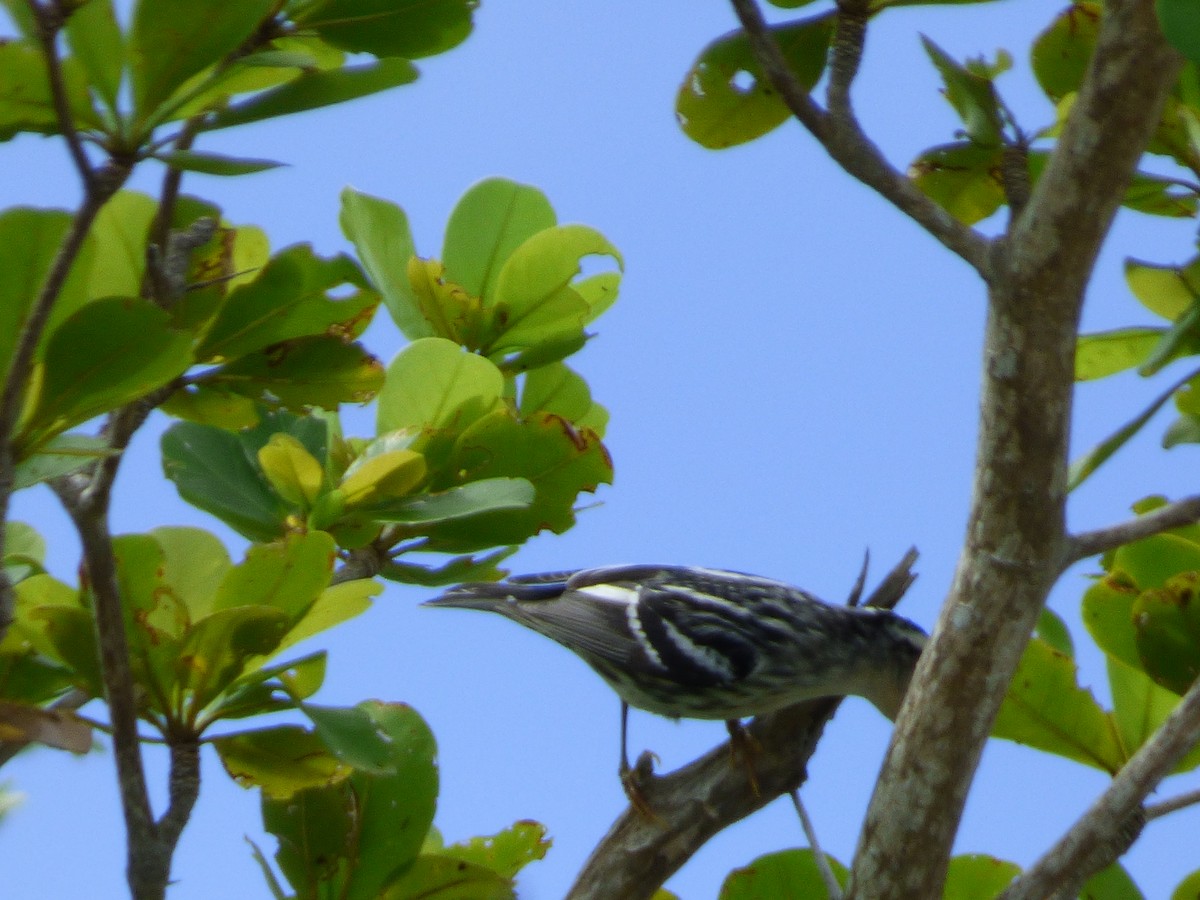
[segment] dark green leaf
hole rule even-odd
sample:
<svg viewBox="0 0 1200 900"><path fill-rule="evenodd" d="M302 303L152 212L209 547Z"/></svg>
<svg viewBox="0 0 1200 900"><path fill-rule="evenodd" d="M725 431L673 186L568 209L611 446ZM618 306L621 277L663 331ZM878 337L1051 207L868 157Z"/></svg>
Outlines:
<svg viewBox="0 0 1200 900"><path fill-rule="evenodd" d="M415 81L419 73L410 61L398 58L389 58L370 64L326 71L306 72L285 84L219 111L206 121L204 127L209 130L239 125L344 102Z"/></svg>
<svg viewBox="0 0 1200 900"><path fill-rule="evenodd" d="M48 339L45 354L45 368L37 403L24 425L20 440L27 453L54 435L161 387L186 370L191 363L191 335L172 329L169 315L148 301L136 298L109 298L88 303L60 325Z"/></svg>
<svg viewBox="0 0 1200 900"><path fill-rule="evenodd" d="M375 504L370 509L370 516L376 520L411 525L420 525L463 518L491 511L525 509L533 502L535 494L533 484L522 478L491 478L472 482L442 492L416 495L396 502Z"/></svg>
<svg viewBox="0 0 1200 900"><path fill-rule="evenodd" d="M168 429L161 439L164 472L187 502L216 516L250 540L272 541L283 533L289 508L274 492L258 467L251 460L238 436L216 428L189 423L179 423Z"/></svg>
<svg viewBox="0 0 1200 900"><path fill-rule="evenodd" d="M168 0L142 0L135 7L128 50L132 77L133 101L140 121L144 122L190 78L238 48L255 30L272 9L274 0L241 0L234 4L219 0L190 0L186 4Z"/></svg>
<svg viewBox="0 0 1200 900"><path fill-rule="evenodd" d="M1165 37L1185 56L1194 62L1200 62L1200 5L1193 0L1156 0L1155 6Z"/></svg>
<svg viewBox="0 0 1200 900"><path fill-rule="evenodd" d="M790 112L763 74L743 32L739 30L717 39L705 47L684 78L676 99L676 114L685 133L696 142L711 149L722 149L753 140L769 132L789 118ZM819 81L824 71L834 24L834 13L827 13L810 19L774 26L770 29L799 83L809 90Z"/></svg>
<svg viewBox="0 0 1200 900"><path fill-rule="evenodd" d="M41 50L33 43L13 41L0 43L0 141L7 140L19 132L50 134L60 131ZM62 60L62 71L65 94L76 124L81 127L99 127L100 122L92 106L83 69L74 59Z"/></svg>
<svg viewBox="0 0 1200 900"><path fill-rule="evenodd" d="M89 0L75 7L68 19L65 30L72 54L87 74L88 80L110 112L117 112L125 52L123 35L117 22L111 0Z"/></svg>
<svg viewBox="0 0 1200 900"><path fill-rule="evenodd" d="M275 652L292 621L285 610L271 607L247 605L233 608L222 608L193 624L180 642L174 668L176 680L169 695L178 699L177 719L192 721L244 672L253 658L267 656Z"/></svg>
<svg viewBox="0 0 1200 900"><path fill-rule="evenodd" d="M472 14L479 0L325 0L310 5L296 16L295 23L301 28L314 30L327 42L348 52L369 53L379 57L401 57L415 59L444 52L464 41L472 29Z"/></svg>
<svg viewBox="0 0 1200 900"><path fill-rule="evenodd" d="M1048 608L1043 608L1039 616L1035 631L1036 636L1043 640L1053 649L1068 656L1074 656L1074 644L1070 633L1062 618Z"/></svg>
<svg viewBox="0 0 1200 900"><path fill-rule="evenodd" d="M74 473L102 458L114 455L118 451L114 451L104 439L77 433L69 433L56 436L41 446L37 452L17 463L14 474L14 489L22 489L35 484Z"/></svg>
<svg viewBox="0 0 1200 900"><path fill-rule="evenodd" d="M1115 862L1089 878L1080 890L1079 897L1083 900L1145 900L1144 896L1124 868Z"/></svg>
<svg viewBox="0 0 1200 900"><path fill-rule="evenodd" d="M270 160L260 159L236 158L217 154L180 150L176 150L154 154L153 158L157 159L174 169L220 176L234 176L252 174L283 166L288 164Z"/></svg>
<svg viewBox="0 0 1200 900"><path fill-rule="evenodd" d="M1135 602L1132 611L1138 650L1143 670L1157 683L1178 694L1184 694L1200 673L1200 597L1200 571L1186 571L1169 578L1161 588L1143 590Z"/></svg>
<svg viewBox="0 0 1200 900"><path fill-rule="evenodd" d="M378 296L367 287L361 271L349 257L343 255L327 258L316 256L308 245L294 245L275 255L253 280L232 290L196 350L196 360L221 362L233 360L278 343L302 337L327 336L350 338L357 335L369 320L378 302ZM349 296L340 295L345 288L353 289Z"/></svg>

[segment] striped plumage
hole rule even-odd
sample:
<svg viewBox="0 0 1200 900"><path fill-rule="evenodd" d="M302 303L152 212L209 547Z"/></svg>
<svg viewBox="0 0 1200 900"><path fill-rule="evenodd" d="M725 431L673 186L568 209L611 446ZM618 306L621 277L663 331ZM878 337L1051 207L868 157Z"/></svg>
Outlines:
<svg viewBox="0 0 1200 900"><path fill-rule="evenodd" d="M495 583L462 584L426 605L482 609L499 613L566 646L590 664L629 705L670 717L734 720L766 713L802 700L828 696L861 695L893 719L897 713L926 637L919 626L887 610L830 605L795 587L777 581L739 573L693 567L633 565L518 577Z"/></svg>

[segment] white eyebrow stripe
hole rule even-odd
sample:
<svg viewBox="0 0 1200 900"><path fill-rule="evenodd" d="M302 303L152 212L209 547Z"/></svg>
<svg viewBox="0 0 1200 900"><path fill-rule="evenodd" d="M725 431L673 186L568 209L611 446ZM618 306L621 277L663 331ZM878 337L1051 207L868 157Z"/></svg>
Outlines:
<svg viewBox="0 0 1200 900"><path fill-rule="evenodd" d="M635 588L629 588L611 584L597 584L575 589L575 593L584 594L602 601L624 604L631 607L635 606L640 592Z"/></svg>

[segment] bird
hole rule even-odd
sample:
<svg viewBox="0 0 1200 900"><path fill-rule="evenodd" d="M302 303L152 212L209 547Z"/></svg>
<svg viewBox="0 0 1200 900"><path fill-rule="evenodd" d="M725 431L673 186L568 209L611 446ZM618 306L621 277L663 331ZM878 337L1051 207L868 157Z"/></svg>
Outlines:
<svg viewBox="0 0 1200 900"><path fill-rule="evenodd" d="M497 613L555 641L581 657L615 690L621 701L621 779L635 805L627 753L627 714L630 706L667 717L724 720L736 747L748 741L740 720L768 713L807 699L853 695L864 697L894 721L928 636L918 625L886 609L831 604L785 582L733 571L677 565L616 565L461 584L422 605L483 610ZM748 763L752 788L758 789Z"/></svg>

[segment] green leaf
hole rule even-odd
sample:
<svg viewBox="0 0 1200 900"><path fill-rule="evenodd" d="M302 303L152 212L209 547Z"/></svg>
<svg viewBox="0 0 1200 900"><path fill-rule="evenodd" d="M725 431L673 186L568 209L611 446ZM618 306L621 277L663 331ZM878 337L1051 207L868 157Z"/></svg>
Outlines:
<svg viewBox="0 0 1200 900"><path fill-rule="evenodd" d="M380 900L410 900L414 898L429 898L433 900L516 900L517 896L511 881L484 867L441 854L422 853L398 878L390 880L386 888L379 896Z"/></svg>
<svg viewBox="0 0 1200 900"><path fill-rule="evenodd" d="M369 511L378 503L384 503L406 496L425 479L427 472L425 460L421 454L408 449L398 449L358 458L348 469L339 488L347 508L357 507Z"/></svg>
<svg viewBox="0 0 1200 900"><path fill-rule="evenodd" d="M377 430L380 434L407 428L428 430L447 429L460 430L500 405L504 391L504 378L495 365L485 358L463 351L461 347L444 338L425 338L409 344L388 366L386 381L378 396Z"/></svg>
<svg viewBox="0 0 1200 900"><path fill-rule="evenodd" d="M1020 872L1020 867L1013 863L983 854L963 854L950 859L942 900L989 900L999 895Z"/></svg>
<svg viewBox="0 0 1200 900"><path fill-rule="evenodd" d="M259 408L253 399L237 394L217 385L196 384L175 391L159 409L169 415L203 425L210 426L230 431L253 427L259 423Z"/></svg>
<svg viewBox="0 0 1200 900"><path fill-rule="evenodd" d="M964 224L972 225L989 217L1005 204L1006 200L1000 176L1003 152L996 148L965 142L938 146L925 151L909 165L908 175L922 192L941 206L956 219Z"/></svg>
<svg viewBox="0 0 1200 900"><path fill-rule="evenodd" d="M299 620L287 633L275 651L279 653L342 622L350 619L365 611L371 604L370 598L382 592L382 586L372 579L357 579L328 587L318 595Z"/></svg>
<svg viewBox="0 0 1200 900"><path fill-rule="evenodd" d="M719 900L781 900L785 898L805 898L809 900L823 900L829 896L811 849L779 851L761 856L745 867L733 870L726 878L719 893ZM826 854L827 860L839 883L844 886L848 877L848 870L837 860Z"/></svg>
<svg viewBox="0 0 1200 900"><path fill-rule="evenodd" d="M41 388L34 409L23 425L20 441L25 452L31 451L54 435L93 417L141 397L173 380L191 365L190 336L171 328L168 314L148 301L135 298L111 298L93 302L80 309L55 330L47 342Z"/></svg>
<svg viewBox="0 0 1200 900"><path fill-rule="evenodd" d="M1122 200L1122 205L1143 213L1176 218L1195 218L1200 205L1196 192L1188 188L1182 188L1173 180L1138 171L1133 174L1133 179Z"/></svg>
<svg viewBox="0 0 1200 900"><path fill-rule="evenodd" d="M4 554L6 559L10 557L19 556L34 559L40 563L44 561L46 547L44 538L31 526L23 522L9 519L3 523L4 537Z"/></svg>
<svg viewBox="0 0 1200 900"><path fill-rule="evenodd" d="M164 474L174 483L181 497L193 505L216 516L250 540L270 541L280 536L289 512L287 505L271 488L269 482L248 455L239 436L219 429L185 422L174 425L165 432L161 440Z"/></svg>
<svg viewBox="0 0 1200 900"><path fill-rule="evenodd" d="M229 54L245 42L273 9L273 0L246 0L233 4L218 0L193 0L185 4L171 0L142 0L136 6L131 27L128 52L132 78L133 100L139 121L144 122L191 77Z"/></svg>
<svg viewBox="0 0 1200 900"><path fill-rule="evenodd" d="M66 22L65 31L73 58L77 60L87 75L88 81L102 100L110 113L117 113L125 56L124 38L116 18L111 0L89 0L74 8Z"/></svg>
<svg viewBox="0 0 1200 900"><path fill-rule="evenodd" d="M20 132L51 134L59 132L59 121L50 89L43 54L34 42L13 41L0 43L0 141L7 140ZM69 58L62 61L63 88L76 125L80 127L100 127L100 122L92 106L84 71L77 61Z"/></svg>
<svg viewBox="0 0 1200 900"><path fill-rule="evenodd" d="M257 457L259 465L274 489L284 500L303 510L308 510L322 490L324 477L324 468L293 435L283 433L272 434L267 444L258 451Z"/></svg>
<svg viewBox="0 0 1200 900"><path fill-rule="evenodd" d="M0 267L0 371L6 372L26 315L39 291L70 223L70 216L62 211L15 208L0 212L0 246L4 246L4 265ZM73 291L71 297L61 296L59 301L78 307L83 293ZM0 55L6 49L0 44Z"/></svg>
<svg viewBox="0 0 1200 900"><path fill-rule="evenodd" d="M1047 643L1053 649L1068 656L1074 656L1074 644L1070 633L1063 619L1047 607L1042 610L1039 616L1035 631L1036 636Z"/></svg>
<svg viewBox="0 0 1200 900"><path fill-rule="evenodd" d="M1163 32L1171 44L1193 62L1200 62L1200 5L1192 0L1156 0L1155 6Z"/></svg>
<svg viewBox="0 0 1200 900"><path fill-rule="evenodd" d="M1191 372L1183 379L1175 383L1152 401L1148 407L1100 443L1072 463L1068 473L1068 490L1074 490L1141 430L1150 420L1183 385L1197 376L1197 372Z"/></svg>
<svg viewBox="0 0 1200 900"><path fill-rule="evenodd" d="M41 446L37 452L17 463L14 474L14 489L22 489L44 481L74 473L99 460L117 454L104 439L76 433L69 433L55 436Z"/></svg>
<svg viewBox="0 0 1200 900"><path fill-rule="evenodd" d="M271 655L277 650L292 621L287 610L264 605L248 605L219 609L189 627L179 646L175 664L176 683L168 696L178 698L175 713L177 719L193 723L201 711L217 700L221 693L245 672L252 659Z"/></svg>
<svg viewBox="0 0 1200 900"><path fill-rule="evenodd" d="M182 603L192 621L198 620L211 613L214 596L221 582L233 568L229 555L221 541L211 533L199 528L178 526L155 528L150 534L162 551L161 567L163 581L171 587L173 593Z"/></svg>
<svg viewBox="0 0 1200 900"><path fill-rule="evenodd" d="M440 566L425 566L391 561L385 565L380 575L390 581L427 587L435 587L471 581L495 581L507 573L497 565L515 552L517 547L506 547L480 556L468 555L459 556Z"/></svg>
<svg viewBox="0 0 1200 900"><path fill-rule="evenodd" d="M95 243L95 260L88 275L88 288L91 298L113 296L138 296L141 291L146 262L146 249L150 227L157 210L157 201L144 194L132 191L120 191L101 208L90 232ZM91 0L85 8L104 5Z"/></svg>
<svg viewBox="0 0 1200 900"><path fill-rule="evenodd" d="M1078 91L1094 50L1100 27L1101 7L1098 2L1072 2L1034 42L1031 53L1033 71L1042 89L1055 104L1067 95Z"/></svg>
<svg viewBox="0 0 1200 900"><path fill-rule="evenodd" d="M287 165L286 163L263 159L237 158L218 154L181 150L175 150L153 154L152 158L157 159L173 169L219 176L236 176L257 173Z"/></svg>
<svg viewBox="0 0 1200 900"><path fill-rule="evenodd" d="M333 569L335 549L332 538L324 532L288 535L283 541L252 546L241 564L233 567L222 580L213 601L213 611L250 606L274 607L282 610L290 621L296 621L310 606L327 586Z"/></svg>
<svg viewBox="0 0 1200 900"><path fill-rule="evenodd" d="M1197 870L1184 878L1172 893L1171 900L1192 900L1200 895L1200 870Z"/></svg>
<svg viewBox="0 0 1200 900"><path fill-rule="evenodd" d="M1142 365L1160 342L1165 330L1161 328L1127 328L1111 331L1081 335L1077 340L1075 363L1075 380L1080 381L1095 380Z"/></svg>
<svg viewBox="0 0 1200 900"><path fill-rule="evenodd" d="M358 343L347 343L341 337L321 335L284 341L258 352L252 352L214 370L205 377L204 383L216 387L223 387L272 407L277 406L298 412L316 408L336 410L341 403L364 403L372 399L383 384L384 374L382 364Z"/></svg>
<svg viewBox="0 0 1200 900"><path fill-rule="evenodd" d="M325 0L300 9L294 23L301 28L314 30L321 38L334 46L350 52L372 54L379 57L401 57L415 59L442 53L460 44L472 31L472 14L479 0Z"/></svg>
<svg viewBox="0 0 1200 900"><path fill-rule="evenodd" d="M1088 879L1080 890L1079 896L1084 900L1145 900L1144 896L1124 868L1115 862Z"/></svg>
<svg viewBox="0 0 1200 900"><path fill-rule="evenodd" d="M1132 620L1132 607L1139 591L1124 575L1109 575L1093 584L1085 593L1082 605L1082 616L1084 623L1095 642L1105 653L1130 667L1140 670L1141 665L1136 646L1136 638Z"/></svg>
<svg viewBox="0 0 1200 900"><path fill-rule="evenodd" d="M503 544L517 544L546 528L560 534L574 523L574 508L579 492L595 490L599 483L611 483L612 472L611 461L597 434L586 429L577 429L559 416L539 413L521 422L502 409L476 421L458 437L445 470L462 483L497 477L525 478L532 482L536 491L534 502L526 509L489 512L465 519L440 523L426 530L434 549L453 552L467 552ZM450 485L433 484L434 491Z"/></svg>
<svg viewBox="0 0 1200 900"><path fill-rule="evenodd" d="M349 338L356 336L374 312L379 298L368 287L357 265L346 255L324 258L315 255L308 245L294 245L275 255L253 280L232 290L196 350L196 360L221 362L235 359L279 343L303 337L332 337ZM341 296L347 287L352 290L348 296Z"/></svg>
<svg viewBox="0 0 1200 900"><path fill-rule="evenodd" d="M304 657L260 668L261 658L252 658L247 664L244 672L225 692L218 702L202 716L198 727L207 727L218 720L242 718L295 709L299 701L306 699L320 689L325 677L327 654L322 650ZM282 648L283 641L275 652Z"/></svg>
<svg viewBox="0 0 1200 900"><path fill-rule="evenodd" d="M333 756L315 733L295 725L284 725L267 729L257 730L217 739L212 742L228 774L243 787L260 787L265 800L285 800L306 789L328 787L344 780L353 770Z"/></svg>
<svg viewBox="0 0 1200 900"><path fill-rule="evenodd" d="M436 746L427 725L414 710L404 705L369 701L358 705L362 726L349 736L345 729L326 730L339 742L340 749L356 758L386 761L379 766L386 774L355 771L344 781L329 788L304 790L284 801L263 798L264 827L280 839L275 860L300 896L334 895L353 900L374 900L388 883L414 863L432 823L437 791Z"/></svg>
<svg viewBox="0 0 1200 900"><path fill-rule="evenodd" d="M572 282L580 272L581 259L594 255L608 256L621 266L620 252L596 230L583 225L567 225L546 229L529 238L516 248L503 264L497 279L494 297L490 304L501 332L490 344L489 355L555 341L579 333L590 316L590 307L572 287Z"/></svg>
<svg viewBox="0 0 1200 900"><path fill-rule="evenodd" d="M416 81L418 70L407 59L389 58L374 63L325 71L305 72L279 87L263 92L215 113L204 122L204 129L210 130L240 125L344 102Z"/></svg>
<svg viewBox="0 0 1200 900"><path fill-rule="evenodd" d="M973 143L980 146L999 148L1002 140L1002 125L996 92L990 79L975 73L960 65L927 37L922 36L922 42L927 53L942 77L945 88L944 93L964 124L966 133Z"/></svg>
<svg viewBox="0 0 1200 900"><path fill-rule="evenodd" d="M447 225L441 258L448 277L470 295L489 299L493 297L502 266L518 247L535 234L556 225L555 213L545 195L537 188L500 178L489 178L471 187L456 204Z"/></svg>
<svg viewBox="0 0 1200 900"><path fill-rule="evenodd" d="M1157 685L1141 669L1129 666L1114 656L1108 656L1106 660L1113 703L1113 717L1127 755L1131 756L1153 735L1179 703L1179 695ZM1200 765L1200 745L1196 745L1172 770L1173 774L1191 771Z"/></svg>
<svg viewBox="0 0 1200 900"><path fill-rule="evenodd" d="M1184 266L1164 266L1129 258L1125 262L1125 277L1130 290L1141 303L1152 312L1172 322L1178 319L1200 299L1200 258L1194 259Z"/></svg>
<svg viewBox="0 0 1200 900"><path fill-rule="evenodd" d="M344 235L353 243L364 268L382 297L393 319L404 335L412 341L434 334L431 326L421 313L407 274L407 267L415 252L407 217L400 207L388 201L358 192L348 187L342 191L339 221Z"/></svg>
<svg viewBox="0 0 1200 900"><path fill-rule="evenodd" d="M1090 691L1082 689L1076 683L1077 666L1072 658L1053 649L1043 641L1034 637L1028 644L993 728L992 736L1017 742L1115 774L1127 759L1110 716L1099 706Z"/></svg>
<svg viewBox="0 0 1200 900"><path fill-rule="evenodd" d="M535 500L534 486L527 479L499 477L474 481L441 492L416 495L394 503L379 503L372 507L370 514L375 520L412 525L421 525L464 518L492 511L526 509Z"/></svg>
<svg viewBox="0 0 1200 900"><path fill-rule="evenodd" d="M526 375L520 398L519 410L522 416L529 416L536 412L553 413L573 422L578 422L590 415L594 406L588 386L585 380L563 363L552 363L533 370Z"/></svg>
<svg viewBox="0 0 1200 900"><path fill-rule="evenodd" d="M684 133L699 145L712 149L722 149L753 140L771 131L790 117L790 111L763 74L743 32L739 30L717 39L704 48L684 78L676 99L676 114ZM826 13L806 20L772 26L771 31L799 83L810 91L824 73L835 18L833 13Z"/></svg>
<svg viewBox="0 0 1200 900"><path fill-rule="evenodd" d="M439 855L485 868L506 879L513 879L528 863L543 859L551 844L545 826L533 821L520 821L504 831L485 837L477 837L440 849Z"/></svg>
<svg viewBox="0 0 1200 900"><path fill-rule="evenodd" d="M1157 683L1179 694L1184 694L1200 673L1200 606L1197 602L1200 585L1200 571L1187 571L1169 578L1161 588L1144 590L1136 600L1132 611L1138 650L1144 671Z"/></svg>

